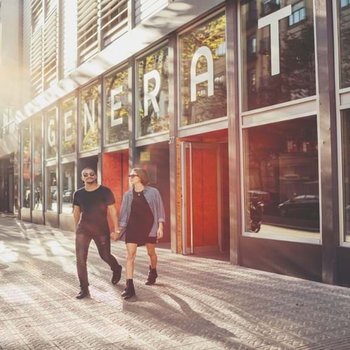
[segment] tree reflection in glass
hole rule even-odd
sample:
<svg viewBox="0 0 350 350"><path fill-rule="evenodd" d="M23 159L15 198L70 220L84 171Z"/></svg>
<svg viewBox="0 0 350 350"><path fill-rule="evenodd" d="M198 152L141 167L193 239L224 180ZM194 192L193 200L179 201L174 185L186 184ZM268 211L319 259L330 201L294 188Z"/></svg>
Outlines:
<svg viewBox="0 0 350 350"><path fill-rule="evenodd" d="M170 130L169 129L169 120L168 107L169 103L168 72L168 47L163 47L141 59L138 62L138 83L139 101L137 125L138 137Z"/></svg>
<svg viewBox="0 0 350 350"><path fill-rule="evenodd" d="M46 157L47 159L54 158L57 156L57 120L56 115L57 111L55 107L47 112L45 116L46 118Z"/></svg>
<svg viewBox="0 0 350 350"><path fill-rule="evenodd" d="M61 154L66 155L74 153L76 149L77 127L77 119L76 102L76 98L73 96L63 101L61 105Z"/></svg>
<svg viewBox="0 0 350 350"><path fill-rule="evenodd" d="M313 10L313 0L305 0L297 2L290 0L283 2L256 0L241 4L241 34L242 80L242 94L243 110L250 110L315 95L316 91L315 76L315 60ZM272 34L277 36L275 43L271 33L272 23L276 23L278 31ZM255 50L250 49L253 39L256 44ZM276 44L280 45L278 51Z"/></svg>
<svg viewBox="0 0 350 350"><path fill-rule="evenodd" d="M226 15L221 15L201 25L180 37L180 51L181 63L180 70L181 88L180 92L181 98L181 118L180 122L181 126L202 122L227 116L226 93L226 44L225 39Z"/></svg>
<svg viewBox="0 0 350 350"><path fill-rule="evenodd" d="M99 135L98 120L100 116L100 95L99 84L95 84L91 86L86 88L81 92L80 107L81 134L81 140L80 151L88 151L93 150L98 148L99 142Z"/></svg>
<svg viewBox="0 0 350 350"><path fill-rule="evenodd" d="M106 99L105 114L105 144L107 145L122 141L129 139L128 120L130 115L131 107L128 98L129 93L128 80L128 70L127 69L114 73L106 78L105 79L105 95Z"/></svg>

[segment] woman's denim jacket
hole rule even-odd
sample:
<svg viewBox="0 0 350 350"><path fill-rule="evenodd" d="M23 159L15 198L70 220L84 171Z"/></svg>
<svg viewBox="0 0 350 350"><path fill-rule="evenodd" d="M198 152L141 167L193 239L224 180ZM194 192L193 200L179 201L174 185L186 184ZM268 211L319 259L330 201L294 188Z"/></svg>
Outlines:
<svg viewBox="0 0 350 350"><path fill-rule="evenodd" d="M145 186L143 192L146 199L149 205L154 217L154 223L150 232L149 237L157 237L158 223L161 222L165 222L165 213L163 204L162 199L159 192L155 187ZM128 223L129 218L131 210L131 206L133 198L133 189L128 190L130 191L125 192L123 198L120 211L120 215L119 224L121 229L125 229Z"/></svg>

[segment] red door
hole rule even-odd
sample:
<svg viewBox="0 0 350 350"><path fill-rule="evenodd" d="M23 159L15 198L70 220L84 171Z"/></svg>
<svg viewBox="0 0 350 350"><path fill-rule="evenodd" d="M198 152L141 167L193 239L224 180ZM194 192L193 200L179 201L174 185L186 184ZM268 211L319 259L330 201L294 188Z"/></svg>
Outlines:
<svg viewBox="0 0 350 350"><path fill-rule="evenodd" d="M219 195L220 184L219 149L216 144L186 143L182 143L182 175L183 201L182 205L183 221L182 227L183 235L183 242L187 242L183 250L184 254L195 252L196 248L203 247L218 247L219 243L220 227L219 223L220 207L220 199Z"/></svg>

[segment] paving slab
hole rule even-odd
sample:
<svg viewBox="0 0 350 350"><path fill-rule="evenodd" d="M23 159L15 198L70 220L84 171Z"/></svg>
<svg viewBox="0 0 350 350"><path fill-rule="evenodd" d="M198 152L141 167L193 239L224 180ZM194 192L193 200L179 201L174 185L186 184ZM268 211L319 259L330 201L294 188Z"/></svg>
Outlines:
<svg viewBox="0 0 350 350"><path fill-rule="evenodd" d="M272 350L287 349L341 350L350 349L350 289L234 266L225 261L189 256L176 255L163 248L158 249L158 278L156 286L144 285L148 271L148 257L144 246L138 249L134 279L137 296L129 301L123 300L120 295L124 288L124 269L122 281L117 286L111 285L111 270L100 258L93 242L90 248L88 262L91 299L75 300L79 288L76 273L74 246L74 233L44 226L20 221L15 218L1 216L0 221L0 349L12 350L91 349L97 350L128 349L175 349L179 350L248 349ZM125 243L112 241L112 252L125 267Z"/></svg>

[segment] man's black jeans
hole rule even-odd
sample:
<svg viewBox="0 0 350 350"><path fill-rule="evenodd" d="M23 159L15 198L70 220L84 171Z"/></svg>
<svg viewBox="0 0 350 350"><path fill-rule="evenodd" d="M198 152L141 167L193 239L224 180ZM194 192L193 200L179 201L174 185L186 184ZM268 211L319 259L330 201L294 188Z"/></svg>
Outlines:
<svg viewBox="0 0 350 350"><path fill-rule="evenodd" d="M98 250L100 256L110 267L112 271L116 271L119 265L115 257L111 253L111 243L109 234L102 233L92 234L88 232L78 229L76 233L76 257L78 277L80 283L80 287L85 288L89 285L88 279L87 266L87 261L88 251L91 240L94 240Z"/></svg>

